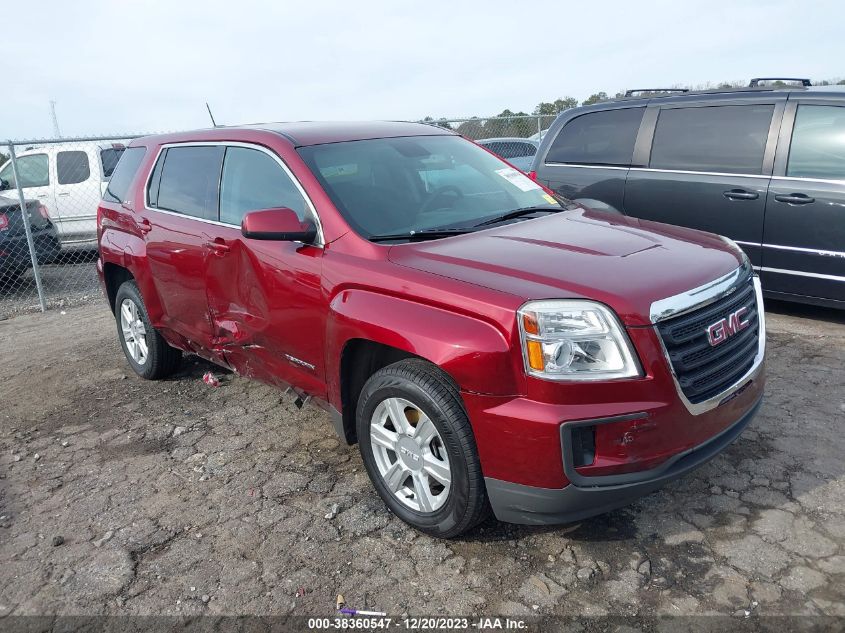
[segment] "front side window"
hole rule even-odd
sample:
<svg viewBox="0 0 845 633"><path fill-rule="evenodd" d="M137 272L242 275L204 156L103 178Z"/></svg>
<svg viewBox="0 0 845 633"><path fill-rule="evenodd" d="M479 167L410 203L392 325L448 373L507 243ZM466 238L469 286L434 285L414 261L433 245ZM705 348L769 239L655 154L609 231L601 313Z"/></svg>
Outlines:
<svg viewBox="0 0 845 633"><path fill-rule="evenodd" d="M34 154L17 157L16 159L18 172L20 177L21 184L21 188L49 186L49 164L47 154ZM17 187L11 161L8 161L6 165L0 171L0 180L6 181L9 185L10 190Z"/></svg>
<svg viewBox="0 0 845 633"><path fill-rule="evenodd" d="M787 176L824 179L845 180L845 107L814 105L798 105L788 160Z"/></svg>
<svg viewBox="0 0 845 633"><path fill-rule="evenodd" d="M560 204L533 181L484 149L461 137L449 136L419 136L352 141L302 147L298 151L352 228L366 238L388 234L401 234L438 229L460 229L477 226L480 222L521 209L561 210Z"/></svg>
<svg viewBox="0 0 845 633"><path fill-rule="evenodd" d="M220 146L177 146L169 148L159 161L163 160L155 203L158 208L202 219L218 220L218 187L224 147Z"/></svg>
<svg viewBox="0 0 845 633"><path fill-rule="evenodd" d="M747 174L761 174L767 139L774 109L774 105L741 105L737 106L714 106L665 109L660 111L655 131L649 166L656 169Z"/></svg>
<svg viewBox="0 0 845 633"><path fill-rule="evenodd" d="M606 110L584 114L566 123L552 143L545 160L550 163L584 164L618 166L629 166L632 160L635 143L645 108L639 107Z"/></svg>
<svg viewBox="0 0 845 633"><path fill-rule="evenodd" d="M284 207L294 210L302 221L308 216L307 206L304 198L294 183L277 161L261 150L238 147L228 147L226 151L221 182L220 205L220 221L226 223L240 225L244 215L251 211L273 208Z"/></svg>
<svg viewBox="0 0 845 633"><path fill-rule="evenodd" d="M57 155L56 166L58 183L61 185L77 184L86 181L90 176L90 168L88 156L85 151L60 151Z"/></svg>

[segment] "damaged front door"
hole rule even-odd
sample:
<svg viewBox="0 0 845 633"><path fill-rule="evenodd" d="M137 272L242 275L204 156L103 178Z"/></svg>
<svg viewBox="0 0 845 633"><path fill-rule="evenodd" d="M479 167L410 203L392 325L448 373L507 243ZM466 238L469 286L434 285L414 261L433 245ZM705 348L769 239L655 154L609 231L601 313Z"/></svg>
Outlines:
<svg viewBox="0 0 845 633"><path fill-rule="evenodd" d="M220 224L214 226L206 272L206 284L210 317L215 331L214 346L238 373L280 386L293 385L313 395L324 396L325 387L321 353L325 314L320 280L322 247L293 242L265 241L244 238L240 230L241 219L249 211L279 207L291 208L302 219L313 217L313 213L301 190L277 158L262 148L231 146L226 149L221 180L220 207Z"/></svg>

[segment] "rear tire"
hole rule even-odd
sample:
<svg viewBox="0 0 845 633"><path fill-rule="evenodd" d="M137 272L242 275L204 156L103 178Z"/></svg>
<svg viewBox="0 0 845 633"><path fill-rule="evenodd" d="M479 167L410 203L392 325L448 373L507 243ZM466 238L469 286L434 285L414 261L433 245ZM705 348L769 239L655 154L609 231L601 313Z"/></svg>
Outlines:
<svg viewBox="0 0 845 633"><path fill-rule="evenodd" d="M155 380L164 378L174 373L179 367L182 355L181 351L170 346L151 324L139 290L134 280L130 280L123 283L118 289L115 300L115 315L119 340L129 363L135 373L144 379Z"/></svg>
<svg viewBox="0 0 845 633"><path fill-rule="evenodd" d="M473 433L457 388L451 379L433 364L417 359L409 359L393 364L374 373L363 387L356 412L359 447L365 467L376 490L395 515L420 531L442 538L451 538L469 531L489 515L490 509Z"/></svg>

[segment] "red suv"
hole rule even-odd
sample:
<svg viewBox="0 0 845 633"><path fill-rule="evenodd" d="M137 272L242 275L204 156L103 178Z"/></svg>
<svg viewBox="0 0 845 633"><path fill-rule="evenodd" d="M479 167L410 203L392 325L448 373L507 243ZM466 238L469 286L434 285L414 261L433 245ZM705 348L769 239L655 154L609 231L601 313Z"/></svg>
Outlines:
<svg viewBox="0 0 845 633"><path fill-rule="evenodd" d="M729 445L753 418L762 398L765 328L759 281L736 244L715 235L586 209L552 194L491 153L449 131L423 124L387 123L294 123L225 128L139 139L126 148L99 209L99 272L128 362L139 376L155 380L174 372L184 351L273 385L294 387L300 402L310 396L328 410L337 432L348 444L357 442L374 487L394 513L420 530L443 537L457 536L480 522L490 510L502 521L531 524L573 521L617 507L704 463Z"/></svg>

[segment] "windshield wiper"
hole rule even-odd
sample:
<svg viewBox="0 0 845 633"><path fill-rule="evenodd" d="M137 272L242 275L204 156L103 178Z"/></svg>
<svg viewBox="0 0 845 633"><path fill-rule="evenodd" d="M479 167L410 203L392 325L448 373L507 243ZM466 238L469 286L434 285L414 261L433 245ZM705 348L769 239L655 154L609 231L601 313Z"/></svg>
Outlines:
<svg viewBox="0 0 845 633"><path fill-rule="evenodd" d="M475 225L476 228L486 226L532 214L532 213L541 212L555 213L565 210L561 207L532 206L517 209L502 215L491 218Z"/></svg>
<svg viewBox="0 0 845 633"><path fill-rule="evenodd" d="M451 228L437 229L409 231L405 233L389 234L379 234L370 236L368 239L374 242L398 240L405 240L412 241L441 238L467 233L473 231L472 227Z"/></svg>

